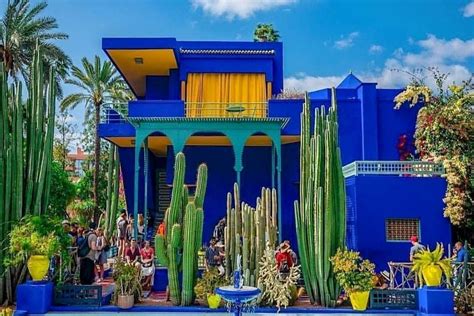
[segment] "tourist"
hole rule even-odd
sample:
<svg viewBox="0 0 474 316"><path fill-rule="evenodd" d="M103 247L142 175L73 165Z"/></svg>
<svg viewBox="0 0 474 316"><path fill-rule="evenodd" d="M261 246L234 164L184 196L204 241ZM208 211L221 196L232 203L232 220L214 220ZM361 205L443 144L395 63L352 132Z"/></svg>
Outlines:
<svg viewBox="0 0 474 316"><path fill-rule="evenodd" d="M459 241L455 243L454 248L454 254L452 258L457 263L461 263L465 262L467 254L465 247L464 247L462 242Z"/></svg>
<svg viewBox="0 0 474 316"><path fill-rule="evenodd" d="M127 214L125 209L123 209L120 214L120 215L117 220L117 228L118 248L118 253L119 257L123 258L125 254L125 248L127 225L128 224L126 218Z"/></svg>
<svg viewBox="0 0 474 316"><path fill-rule="evenodd" d="M141 212L138 216L138 221L137 225L138 231L138 241L140 245L144 239L145 235L145 225L144 217L142 213Z"/></svg>
<svg viewBox="0 0 474 316"><path fill-rule="evenodd" d="M80 258L80 281L82 285L90 285L94 283L95 277L95 272L94 274L95 266L96 255L97 245L97 235L95 234L96 224L92 222L89 226L89 230L85 234L84 238L81 244L78 245L78 253Z"/></svg>
<svg viewBox="0 0 474 316"><path fill-rule="evenodd" d="M417 236L412 236L410 239L412 246L410 249L410 262L413 261L413 258L415 254L419 253L424 250L425 250L425 246L422 245L419 241Z"/></svg>
<svg viewBox="0 0 474 316"><path fill-rule="evenodd" d="M127 238L129 241L133 239L137 240L136 239L134 228L134 217L133 215L129 215L127 228L126 233Z"/></svg>
<svg viewBox="0 0 474 316"><path fill-rule="evenodd" d="M96 253L96 259L97 273L96 278L98 283L102 282L104 278L104 265L107 261L107 255L106 250L107 242L102 228L98 228L97 230Z"/></svg>
<svg viewBox="0 0 474 316"><path fill-rule="evenodd" d="M220 265L221 257L219 249L216 246L216 238L212 237L209 242L209 246L206 250L205 255L205 266L207 271L209 271L212 267L216 268Z"/></svg>
<svg viewBox="0 0 474 316"><path fill-rule="evenodd" d="M142 286L145 291L150 291L153 284L154 270L155 272L154 261L154 250L150 246L150 241L146 240L143 247L140 252L142 269L141 267L141 275L143 278Z"/></svg>
<svg viewBox="0 0 474 316"><path fill-rule="evenodd" d="M140 268L141 267L140 263L140 259L141 253L140 255L140 250L135 239L130 240L130 247L128 247L125 253L125 257L127 264Z"/></svg>
<svg viewBox="0 0 474 316"><path fill-rule="evenodd" d="M289 246L287 244L284 243L280 244L279 249L275 257L277 264L278 271L282 274L287 274L290 272L290 268L294 265L293 260L291 255L288 250L289 250Z"/></svg>
<svg viewBox="0 0 474 316"><path fill-rule="evenodd" d="M284 243L285 244L288 246L288 252L290 255L292 259L293 263L293 265L297 265L297 261L298 262L296 253L292 250L291 245L289 240L285 240Z"/></svg>
<svg viewBox="0 0 474 316"><path fill-rule="evenodd" d="M164 222L161 222L158 227L156 234L157 235L164 236L165 234L165 226Z"/></svg>
<svg viewBox="0 0 474 316"><path fill-rule="evenodd" d="M71 224L71 228L69 234L70 235L76 239L77 237L78 223L74 222L72 223Z"/></svg>
<svg viewBox="0 0 474 316"><path fill-rule="evenodd" d="M78 246L83 242L84 238L84 231L85 231L84 227L80 226L79 225L77 232L76 242L76 246Z"/></svg>
<svg viewBox="0 0 474 316"><path fill-rule="evenodd" d="M221 219L215 227L214 229L213 236L217 241L224 242L224 233L226 225L226 221L225 217Z"/></svg>

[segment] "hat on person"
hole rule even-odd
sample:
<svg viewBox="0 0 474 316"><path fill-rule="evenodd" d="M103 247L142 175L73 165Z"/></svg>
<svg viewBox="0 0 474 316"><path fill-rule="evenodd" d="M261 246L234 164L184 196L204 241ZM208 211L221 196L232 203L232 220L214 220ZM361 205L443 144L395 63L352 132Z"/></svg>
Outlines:
<svg viewBox="0 0 474 316"><path fill-rule="evenodd" d="M62 225L70 225L70 222L69 221L65 219L65 220L62 221Z"/></svg>
<svg viewBox="0 0 474 316"><path fill-rule="evenodd" d="M416 236L411 236L410 241L413 242L418 242L418 237Z"/></svg>
<svg viewBox="0 0 474 316"><path fill-rule="evenodd" d="M283 242L283 243L280 244L279 249L280 251L285 252L289 249L289 248L288 244L287 244Z"/></svg>

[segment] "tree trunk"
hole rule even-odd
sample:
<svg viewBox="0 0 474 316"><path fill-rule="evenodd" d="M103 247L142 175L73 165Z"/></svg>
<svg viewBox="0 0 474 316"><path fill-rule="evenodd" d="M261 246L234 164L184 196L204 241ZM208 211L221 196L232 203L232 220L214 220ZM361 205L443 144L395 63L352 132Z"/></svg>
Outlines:
<svg viewBox="0 0 474 316"><path fill-rule="evenodd" d="M99 218L100 211L99 202L99 190L100 154L101 153L100 146L99 128L100 120L100 113L101 103L95 103L95 136L94 159L94 179L93 190L95 207L94 208L94 221L98 224L97 222Z"/></svg>

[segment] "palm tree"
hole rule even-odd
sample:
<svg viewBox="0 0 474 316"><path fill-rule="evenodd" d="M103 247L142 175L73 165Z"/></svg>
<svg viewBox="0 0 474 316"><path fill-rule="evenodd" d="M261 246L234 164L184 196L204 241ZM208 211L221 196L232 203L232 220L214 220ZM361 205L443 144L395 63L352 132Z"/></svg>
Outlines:
<svg viewBox="0 0 474 316"><path fill-rule="evenodd" d="M47 2L41 2L30 7L30 0L9 0L4 14L0 22L0 62L4 63L4 68L8 75L15 80L19 80L19 73L28 84L29 78L29 69L33 59L33 53L37 44L41 47L43 55L45 67L44 72L46 81L48 78L49 68L54 66L56 73L55 82L58 93L58 97L62 97L62 92L59 82L65 78L68 70L72 63L69 57L56 45L51 41L58 40L63 40L68 38L67 34L55 31L58 27L55 17L41 17L37 16L47 7Z"/></svg>
<svg viewBox="0 0 474 316"><path fill-rule="evenodd" d="M254 31L254 41L257 42L275 42L279 40L280 36L278 31L274 29L272 24L258 24L255 30Z"/></svg>
<svg viewBox="0 0 474 316"><path fill-rule="evenodd" d="M100 139L98 133L98 129L100 121L101 106L106 102L109 102L114 97L110 94L117 89L117 86L124 86L123 80L115 68L110 61L106 61L102 62L99 56L95 56L94 65L85 58L82 59L82 64L83 70L74 65L71 70L71 78L66 79L66 83L73 85L82 90L82 92L74 93L67 96L61 101L61 108L74 108L80 104L85 104L86 111L94 113L95 136L94 149L94 177L93 190L95 206L95 213L94 218L96 221L99 213L99 175L100 167L99 160L101 151L100 146Z"/></svg>

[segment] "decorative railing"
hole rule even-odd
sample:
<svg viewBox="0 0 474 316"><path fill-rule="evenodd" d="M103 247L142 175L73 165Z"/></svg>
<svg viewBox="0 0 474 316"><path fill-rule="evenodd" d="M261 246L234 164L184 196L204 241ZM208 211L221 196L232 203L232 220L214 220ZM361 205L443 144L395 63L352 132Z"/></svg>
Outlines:
<svg viewBox="0 0 474 316"><path fill-rule="evenodd" d="M237 118L263 118L268 117L268 102L185 102L185 117L202 118L216 117L217 118L221 117L226 118L226 117Z"/></svg>
<svg viewBox="0 0 474 316"><path fill-rule="evenodd" d="M127 122L128 112L128 103L105 103L102 105L101 122L104 123L123 123Z"/></svg>
<svg viewBox="0 0 474 316"><path fill-rule="evenodd" d="M413 263L409 262L388 262L389 270L389 289L414 289L418 288L420 284L416 273L412 271ZM464 287L471 288L474 284L474 262L460 263L452 262L453 272L453 279L448 282L445 278L442 285L451 288L457 287L466 288Z"/></svg>
<svg viewBox="0 0 474 316"><path fill-rule="evenodd" d="M370 293L370 309L418 309L418 294L416 290L410 289L373 289Z"/></svg>
<svg viewBox="0 0 474 316"><path fill-rule="evenodd" d="M347 177L361 175L388 175L411 176L440 176L444 174L444 169L441 163L418 161L355 161L345 166L344 165L343 170L344 177Z"/></svg>

